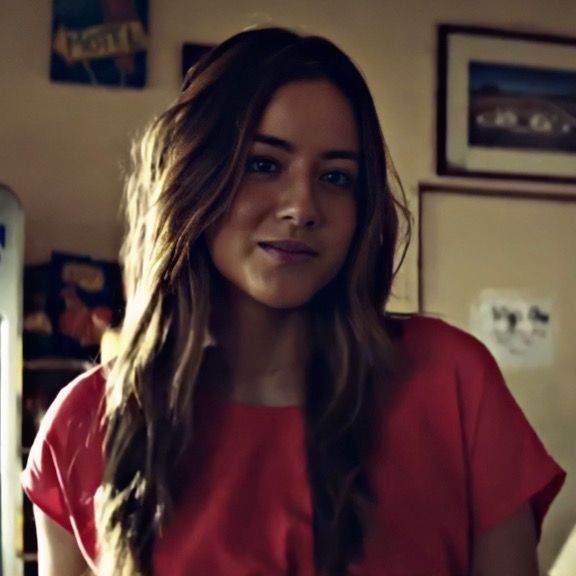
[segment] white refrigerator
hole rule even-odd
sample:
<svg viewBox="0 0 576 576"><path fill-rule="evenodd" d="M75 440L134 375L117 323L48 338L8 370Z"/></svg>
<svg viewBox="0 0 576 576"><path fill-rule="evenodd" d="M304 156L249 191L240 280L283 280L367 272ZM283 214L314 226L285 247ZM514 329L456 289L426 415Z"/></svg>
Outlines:
<svg viewBox="0 0 576 576"><path fill-rule="evenodd" d="M6 186L0 183L0 506L1 510L0 539L0 576L21 576L23 572L22 554L23 550L22 535L22 492L20 486L20 477L22 465L21 444L22 346L23 257L24 251L24 221L22 208L15 194Z"/></svg>

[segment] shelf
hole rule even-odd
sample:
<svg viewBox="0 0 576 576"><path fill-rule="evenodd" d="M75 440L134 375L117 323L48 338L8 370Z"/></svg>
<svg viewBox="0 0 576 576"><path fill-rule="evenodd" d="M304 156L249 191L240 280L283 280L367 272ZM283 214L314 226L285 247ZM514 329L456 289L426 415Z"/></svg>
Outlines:
<svg viewBox="0 0 576 576"><path fill-rule="evenodd" d="M26 360L23 364L24 370L37 371L61 370L82 371L87 370L93 367L95 364L87 360L71 358L52 358L48 357L31 360Z"/></svg>

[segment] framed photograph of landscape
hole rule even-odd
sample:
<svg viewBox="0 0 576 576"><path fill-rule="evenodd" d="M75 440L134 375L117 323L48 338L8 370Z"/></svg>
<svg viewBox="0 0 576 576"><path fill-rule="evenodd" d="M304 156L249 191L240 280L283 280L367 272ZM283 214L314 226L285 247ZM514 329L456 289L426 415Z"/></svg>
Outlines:
<svg viewBox="0 0 576 576"><path fill-rule="evenodd" d="M437 170L438 174L481 177L488 177L576 182L576 38L529 34L474 27L439 25L438 64Z"/></svg>

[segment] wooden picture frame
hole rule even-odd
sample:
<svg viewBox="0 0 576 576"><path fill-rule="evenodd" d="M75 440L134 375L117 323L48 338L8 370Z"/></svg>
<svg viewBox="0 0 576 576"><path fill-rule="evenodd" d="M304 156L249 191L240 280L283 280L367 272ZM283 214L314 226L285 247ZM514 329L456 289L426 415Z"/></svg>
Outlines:
<svg viewBox="0 0 576 576"><path fill-rule="evenodd" d="M576 182L576 38L531 34L476 27L439 25L438 33L437 173L443 175L508 178L564 182Z"/></svg>

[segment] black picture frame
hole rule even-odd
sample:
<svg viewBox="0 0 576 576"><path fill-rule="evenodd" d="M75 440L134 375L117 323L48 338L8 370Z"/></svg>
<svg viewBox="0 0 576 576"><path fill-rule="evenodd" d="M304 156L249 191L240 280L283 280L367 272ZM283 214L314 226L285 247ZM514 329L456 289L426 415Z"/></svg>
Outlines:
<svg viewBox="0 0 576 576"><path fill-rule="evenodd" d="M197 63L203 55L211 50L215 46L210 44L203 44L187 42L182 45L181 64L181 76L183 80L190 67Z"/></svg>
<svg viewBox="0 0 576 576"><path fill-rule="evenodd" d="M488 28L442 24L438 28L437 174L441 175L566 182L576 182L576 38L539 34L532 34Z"/></svg>

